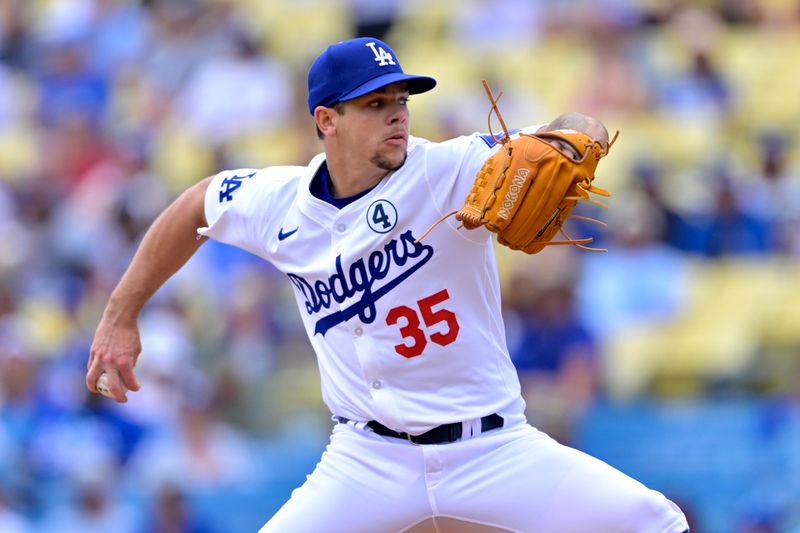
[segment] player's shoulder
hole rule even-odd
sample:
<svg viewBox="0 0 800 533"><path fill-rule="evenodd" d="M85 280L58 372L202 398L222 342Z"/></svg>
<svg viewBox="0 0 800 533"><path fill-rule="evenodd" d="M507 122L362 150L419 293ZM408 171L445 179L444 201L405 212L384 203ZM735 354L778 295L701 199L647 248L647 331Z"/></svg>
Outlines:
<svg viewBox="0 0 800 533"><path fill-rule="evenodd" d="M413 137L409 138L409 157L424 159L428 165L436 163L458 165L461 160L469 154L477 153L486 156L495 150L496 146L487 143L480 133L473 133L439 141L431 141L427 139Z"/></svg>
<svg viewBox="0 0 800 533"><path fill-rule="evenodd" d="M272 166L258 169L252 168L244 168L224 170L215 175L217 180L239 181L243 182L252 180L254 182L276 186L281 186L299 180L305 172L307 167L301 166Z"/></svg>
<svg viewBox="0 0 800 533"><path fill-rule="evenodd" d="M496 144L490 135L478 132L462 135L439 141L432 141L424 138L414 137L409 137L409 153L415 150L428 151L450 151L467 150L471 148L493 148Z"/></svg>
<svg viewBox="0 0 800 533"><path fill-rule="evenodd" d="M441 141L434 142L424 138L411 136L409 139L409 153L416 148L423 150L445 150L477 148L493 150L500 144L505 136L504 131L494 132L476 132L478 131L458 136ZM518 137L522 133L532 133L539 130L543 124L541 124L508 130L508 134L511 139Z"/></svg>
<svg viewBox="0 0 800 533"><path fill-rule="evenodd" d="M277 190L287 190L296 189L300 180L306 171L306 167L296 166L275 166L258 169L252 168L243 168L220 171L212 180L209 187L219 192L220 201L231 199L235 193L247 191L247 195L267 194Z"/></svg>

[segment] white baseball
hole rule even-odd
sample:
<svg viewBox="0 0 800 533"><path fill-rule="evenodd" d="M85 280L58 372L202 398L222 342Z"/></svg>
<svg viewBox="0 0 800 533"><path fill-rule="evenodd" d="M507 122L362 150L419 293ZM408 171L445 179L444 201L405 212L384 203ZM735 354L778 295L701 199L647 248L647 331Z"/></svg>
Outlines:
<svg viewBox="0 0 800 533"><path fill-rule="evenodd" d="M108 381L108 375L104 371L98 379L96 383L96 388L99 392L105 396L113 398ZM124 383L121 383L123 392L127 392L127 388L125 387Z"/></svg>

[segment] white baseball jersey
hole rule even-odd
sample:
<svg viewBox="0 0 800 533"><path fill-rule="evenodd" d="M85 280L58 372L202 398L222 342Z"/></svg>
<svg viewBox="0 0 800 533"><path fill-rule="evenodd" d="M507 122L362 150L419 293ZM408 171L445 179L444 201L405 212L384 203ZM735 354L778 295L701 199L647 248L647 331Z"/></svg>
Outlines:
<svg viewBox="0 0 800 533"><path fill-rule="evenodd" d="M307 167L287 166L222 172L213 179L206 193L205 208L209 228L200 228L198 233L242 248L270 262L290 278L304 324L318 358L323 399L333 414L357 421L376 420L395 430L418 434L444 423L470 420L505 409L523 413L518 377L507 352L501 309L499 285L490 232L483 229L459 230L453 218L437 227L418 244L414 241L441 216L461 207L481 165L497 148L477 134L437 143L410 137L406 162L365 195L341 209L313 196L308 187L324 159L324 153L314 158Z"/></svg>
<svg viewBox="0 0 800 533"><path fill-rule="evenodd" d="M205 210L209 226L198 233L245 249L269 261L290 278L308 335L317 353L324 400L334 415L360 422L375 420L397 431L419 434L443 423L464 422L464 438L452 444L415 446L403 439L380 436L362 424L337 424L320 462L304 484L262 529L263 533L329 532L342 533L401 532L405 533L494 532L583 533L587 531L680 533L689 529L684 516L672 502L602 462L559 444L525 423L519 381L506 349L497 272L490 233L484 229L458 230L454 218L437 227L418 244L414 241L441 216L461 207L479 168L495 149L478 134L439 143L410 138L406 163L367 193L340 209L310 194L310 185L325 156L316 156L307 167L278 167L224 172L214 178L207 189ZM502 429L481 433L480 417L497 412L505 419Z"/></svg>

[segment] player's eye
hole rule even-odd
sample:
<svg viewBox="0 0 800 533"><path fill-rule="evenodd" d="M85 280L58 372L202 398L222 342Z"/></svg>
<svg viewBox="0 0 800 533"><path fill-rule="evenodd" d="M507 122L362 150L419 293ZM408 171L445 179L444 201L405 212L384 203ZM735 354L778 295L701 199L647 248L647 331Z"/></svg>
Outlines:
<svg viewBox="0 0 800 533"><path fill-rule="evenodd" d="M400 103L400 105L407 105L410 100L410 98L408 97L401 97L398 99L398 103Z"/></svg>

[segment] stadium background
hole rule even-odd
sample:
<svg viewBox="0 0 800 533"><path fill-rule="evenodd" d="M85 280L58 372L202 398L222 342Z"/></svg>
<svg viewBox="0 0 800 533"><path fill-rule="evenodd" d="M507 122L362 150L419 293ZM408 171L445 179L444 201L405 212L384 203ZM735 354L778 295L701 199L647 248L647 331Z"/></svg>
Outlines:
<svg viewBox="0 0 800 533"><path fill-rule="evenodd" d="M245 253L209 242L146 308L141 321L144 348L138 370L144 388L124 407L85 392L83 376L90 340L105 301L151 219L184 187L221 169L304 162L320 149L305 107L305 72L310 61L327 43L357 35L381 36L395 48L406 70L438 78L437 90L411 99L413 132L435 140L487 129L482 77L504 94L500 106L510 127L541 123L568 109L594 114L621 135L609 158L601 164L599 184L614 190L605 231L573 225L572 234L596 233L607 255L555 248L530 258L499 250L511 350L520 370L532 422L569 444L602 458L668 495L686 509L696 533L800 532L800 182L797 135L800 116L800 2L789 0L650 1L646 0L404 0L0 0L0 531L131 531L243 532L256 530L315 466L331 425L320 399L316 365L284 277Z"/></svg>

